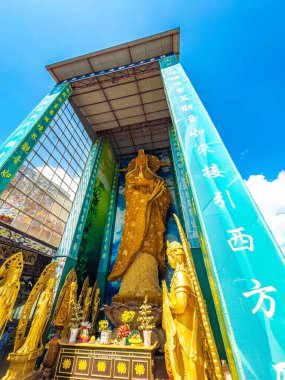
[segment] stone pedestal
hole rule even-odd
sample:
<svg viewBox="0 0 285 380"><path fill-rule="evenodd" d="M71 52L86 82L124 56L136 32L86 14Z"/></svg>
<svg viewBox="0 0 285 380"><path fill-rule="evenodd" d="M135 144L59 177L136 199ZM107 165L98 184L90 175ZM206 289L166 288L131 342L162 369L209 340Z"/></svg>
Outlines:
<svg viewBox="0 0 285 380"><path fill-rule="evenodd" d="M8 357L9 365L8 371L5 376L2 380L33 380L37 374L35 370L36 360L37 362L38 357L42 355L44 350L45 349L41 348L37 350L30 353L24 354L11 353Z"/></svg>

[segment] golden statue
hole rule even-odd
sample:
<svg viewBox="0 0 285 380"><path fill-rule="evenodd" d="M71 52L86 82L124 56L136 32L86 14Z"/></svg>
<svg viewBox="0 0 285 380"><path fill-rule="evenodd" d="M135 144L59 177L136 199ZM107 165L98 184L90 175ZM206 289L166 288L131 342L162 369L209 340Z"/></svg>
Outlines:
<svg viewBox="0 0 285 380"><path fill-rule="evenodd" d="M100 300L100 289L101 288L97 287L97 280L93 288L93 292L94 294L92 302L92 313L91 332L94 333L95 333L95 328L99 312ZM96 289L95 287L96 284Z"/></svg>
<svg viewBox="0 0 285 380"><path fill-rule="evenodd" d="M8 320L12 321L12 316L13 310L20 288L20 277L22 273L23 267L23 256L22 251L13 255L4 262L0 269L0 340L5 329Z"/></svg>
<svg viewBox="0 0 285 380"><path fill-rule="evenodd" d="M24 354L35 351L43 347L42 339L42 335L46 326L51 308L53 300L53 291L56 280L55 278L50 278L48 281L45 289L42 293L39 299L30 329L23 345L16 352L16 354Z"/></svg>
<svg viewBox="0 0 285 380"><path fill-rule="evenodd" d="M33 372L37 358L43 353L42 336L48 320L52 305L53 297L53 290L56 280L56 268L57 262L53 261L45 268L36 284L34 286L30 293L20 317L16 333L13 353L8 355L9 367L6 375L2 380L16 380L20 379L24 380L33 378L34 374ZM30 329L26 338L26 331L31 313L33 307L38 298L38 302Z"/></svg>
<svg viewBox="0 0 285 380"><path fill-rule="evenodd" d="M222 373L218 354L211 329L207 312L198 280L190 250L186 237L176 215L175 219L178 225L182 243L182 245L177 242L168 243L167 248L168 261L174 271L169 294L165 282L163 282L163 327L166 332L167 342L165 346L165 351L166 365L169 373L169 377L175 380L185 380L222 379Z"/></svg>
<svg viewBox="0 0 285 380"><path fill-rule="evenodd" d="M90 314L91 310L92 294L93 287L89 287L87 290L86 295L84 299L83 308L83 321L89 321Z"/></svg>
<svg viewBox="0 0 285 380"><path fill-rule="evenodd" d="M120 245L117 258L112 271L108 278L109 281L115 281L122 278L119 294L114 299L124 301L132 300L138 298L143 299L146 294L152 299L160 299L161 293L158 277L158 268L165 269L165 255L163 234L165 230L164 224L166 216L170 203L170 195L164 184L163 179L155 174L162 164L158 158L154 156L146 155L143 150L139 150L138 156L129 163L126 178L125 192L126 208L124 226Z"/></svg>
<svg viewBox="0 0 285 380"><path fill-rule="evenodd" d="M87 276L84 281L82 286L78 301L78 302L81 306L82 308L83 306L85 297L86 297L89 285L89 276Z"/></svg>
<svg viewBox="0 0 285 380"><path fill-rule="evenodd" d="M43 379L49 379L53 378L53 370L60 347L59 342L58 342L60 338L67 338L69 334L69 323L71 315L71 308L73 304L77 301L77 276L73 268L67 275L63 286L61 290L51 319L56 327L56 335L49 341L47 345L48 349L44 357L42 365L43 365L43 371L42 375Z"/></svg>

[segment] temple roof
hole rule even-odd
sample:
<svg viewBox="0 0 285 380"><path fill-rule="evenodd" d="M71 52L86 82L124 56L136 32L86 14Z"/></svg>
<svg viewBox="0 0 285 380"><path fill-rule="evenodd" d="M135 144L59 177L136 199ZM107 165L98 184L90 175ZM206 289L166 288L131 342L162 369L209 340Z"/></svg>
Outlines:
<svg viewBox="0 0 285 380"><path fill-rule="evenodd" d="M120 157L134 152L141 148L151 151L169 147L168 126L170 116L165 96L159 65L159 59L165 55L176 54L179 58L179 45L180 29L175 29L85 55L46 66L48 70L56 82L69 82L74 91L69 100L80 118L85 120L85 124L91 133L107 135L116 153Z"/></svg>

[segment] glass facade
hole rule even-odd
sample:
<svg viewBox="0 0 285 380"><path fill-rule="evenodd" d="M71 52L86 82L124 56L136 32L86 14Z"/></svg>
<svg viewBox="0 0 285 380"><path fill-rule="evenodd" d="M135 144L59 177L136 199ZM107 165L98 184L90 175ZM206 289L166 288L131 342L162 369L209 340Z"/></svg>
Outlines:
<svg viewBox="0 0 285 380"><path fill-rule="evenodd" d="M83 172L92 143L85 130L68 101L59 112L21 168L3 193L0 199L0 220L16 229L53 246L58 247Z"/></svg>

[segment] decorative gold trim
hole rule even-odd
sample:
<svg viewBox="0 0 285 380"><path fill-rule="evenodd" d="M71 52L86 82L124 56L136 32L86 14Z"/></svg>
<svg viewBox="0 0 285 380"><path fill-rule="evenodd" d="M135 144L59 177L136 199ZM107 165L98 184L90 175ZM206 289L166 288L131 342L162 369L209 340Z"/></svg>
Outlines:
<svg viewBox="0 0 285 380"><path fill-rule="evenodd" d="M151 346L147 347L143 346L128 346L114 345L116 344L110 345L104 345L93 343L95 344L87 343L83 343L85 344L79 343L70 343L59 340L59 344L64 347L64 346L72 348L72 346L76 347L84 347L108 349L117 349L124 350L129 351L127 350L134 351L139 350L148 351L152 351L156 348L157 344L157 342L156 342Z"/></svg>

